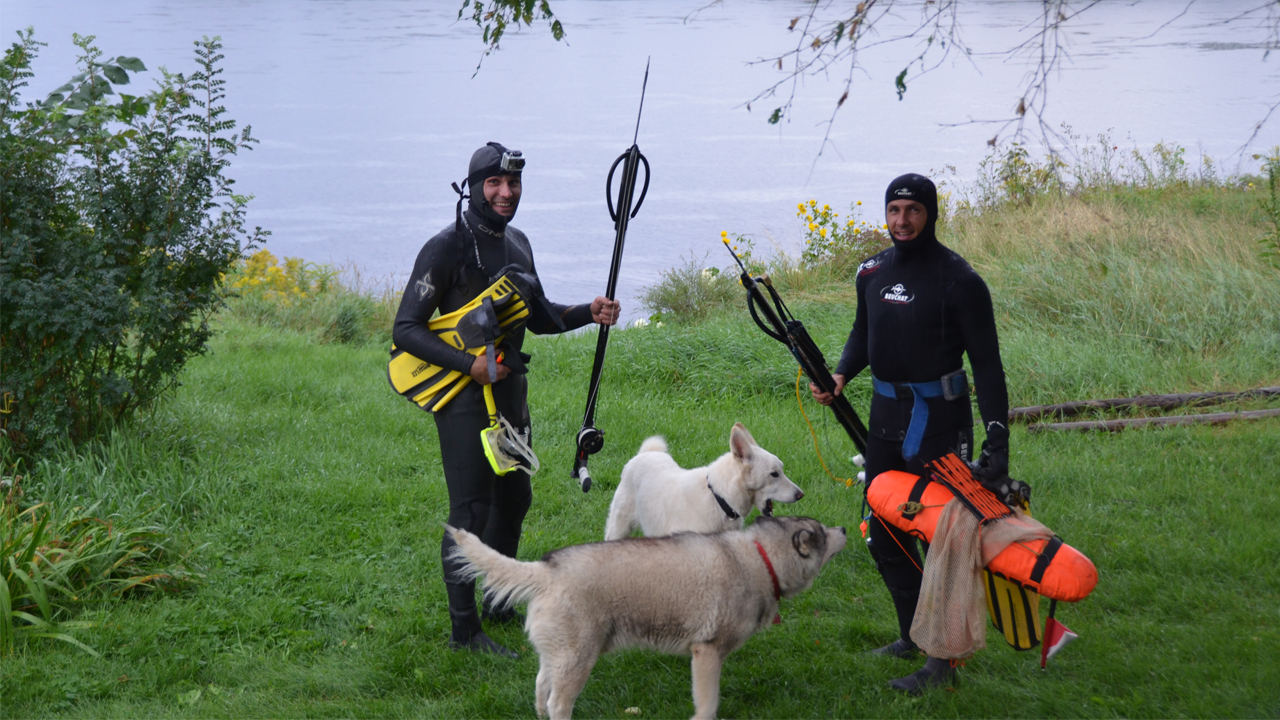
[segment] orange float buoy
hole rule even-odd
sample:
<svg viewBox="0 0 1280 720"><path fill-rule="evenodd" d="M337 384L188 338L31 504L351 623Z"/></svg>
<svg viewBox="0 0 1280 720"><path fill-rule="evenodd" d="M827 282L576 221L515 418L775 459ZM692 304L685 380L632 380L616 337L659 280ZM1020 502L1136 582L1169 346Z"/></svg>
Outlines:
<svg viewBox="0 0 1280 720"><path fill-rule="evenodd" d="M1048 540L1013 543L987 565L988 570L1045 597L1066 602L1076 602L1087 597L1098 583L1097 569L1087 557L1055 536ZM941 482L899 471L888 471L877 476L870 486L867 495L868 504L879 518L912 535L930 542L943 507L956 496Z"/></svg>

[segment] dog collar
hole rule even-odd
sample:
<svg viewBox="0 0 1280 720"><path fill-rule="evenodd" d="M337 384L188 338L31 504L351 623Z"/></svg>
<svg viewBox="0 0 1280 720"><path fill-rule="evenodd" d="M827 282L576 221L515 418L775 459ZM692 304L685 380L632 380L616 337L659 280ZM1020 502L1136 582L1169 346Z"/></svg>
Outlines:
<svg viewBox="0 0 1280 720"><path fill-rule="evenodd" d="M781 596L780 584L778 578L771 561L761 543L756 539L754 543L768 571L772 581L775 600L780 600Z"/></svg>
<svg viewBox="0 0 1280 720"><path fill-rule="evenodd" d="M718 494L713 488L708 477L707 486L720 507L730 520L735 520L741 517L728 503L725 499ZM768 562L766 557L766 563ZM776 587L776 578L775 585Z"/></svg>
<svg viewBox="0 0 1280 720"><path fill-rule="evenodd" d="M780 601L781 597L781 591L779 581L771 561L761 543L757 539L754 542L760 555L771 578L773 586L775 601ZM776 614L772 624L781 624L781 618L780 614Z"/></svg>

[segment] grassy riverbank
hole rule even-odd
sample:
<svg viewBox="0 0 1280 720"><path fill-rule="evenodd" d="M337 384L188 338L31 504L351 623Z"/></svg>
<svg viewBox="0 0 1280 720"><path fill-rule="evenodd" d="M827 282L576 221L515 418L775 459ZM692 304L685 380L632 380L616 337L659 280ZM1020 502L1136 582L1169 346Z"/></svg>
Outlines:
<svg viewBox="0 0 1280 720"><path fill-rule="evenodd" d="M74 634L102 654L98 659L56 641L25 640L0 670L5 717L532 716L536 661L519 627L495 628L496 639L523 652L518 662L451 653L437 550L447 506L433 422L387 388L383 339L343 343L327 319L311 330L284 329L262 310L226 314L210 354L190 364L181 389L152 416L117 433L109 445L30 468L27 491L61 506L102 501L101 513L159 508L153 519L173 532L198 580L183 591L85 607L77 616L94 626ZM991 646L967 662L954 691L906 699L883 686L917 665L862 654L893 639L893 610L876 572L856 541L834 559L809 592L783 604L784 623L754 638L725 664L721 710L724 717L1097 717L1130 716L1255 717L1280 715L1280 605L1279 425L1275 419L1227 426L1069 435L1013 433L1013 470L1035 488L1035 514L1098 564L1101 585L1083 604L1059 607L1059 618L1081 636L1041 673L1037 653L1015 653L991 633ZM1265 222L1250 191L1186 187L1039 200L953 219L943 236L990 281L1014 404L1280 384L1280 274L1259 260L1254 240ZM796 404L794 362L736 307L713 308L697 326L672 322L619 332L613 338L597 422L609 434L606 449L591 462L599 485L586 496L567 478L595 342L594 334L530 339L535 443L543 464L519 556L529 560L559 546L599 540L617 474L645 436L662 432L683 465L701 465L726 450L729 426L738 420L783 461L807 497L783 511L857 528L860 494L824 474ZM692 711L688 659L634 651L602 658L577 705L579 717L684 717ZM837 271L805 271L793 264L774 273L797 314L834 361L853 316L849 286ZM841 477L851 474L849 443L826 412L806 400L828 462ZM869 388L863 377L854 382L855 406L865 409Z"/></svg>

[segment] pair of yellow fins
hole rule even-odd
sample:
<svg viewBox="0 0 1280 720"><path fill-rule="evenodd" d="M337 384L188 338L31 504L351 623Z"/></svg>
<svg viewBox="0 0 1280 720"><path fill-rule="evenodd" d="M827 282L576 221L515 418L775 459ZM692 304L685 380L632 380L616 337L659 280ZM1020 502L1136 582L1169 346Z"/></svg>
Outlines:
<svg viewBox="0 0 1280 720"><path fill-rule="evenodd" d="M483 355L493 346L501 343L526 323L530 313L529 307L510 278L505 275L462 308L429 321L427 326L449 345L476 356ZM388 379L395 391L429 412L439 411L473 380L469 374L441 367L415 357L393 345L388 366ZM493 332L492 342L482 342L485 338L474 337L471 329L478 325ZM490 306L493 312L491 317L487 311Z"/></svg>
<svg viewBox="0 0 1280 720"><path fill-rule="evenodd" d="M1008 645L1019 651L1030 650L1039 645L1044 634L1039 613L1040 595L1018 583L985 568L982 572L989 615L994 626L1003 634ZM1023 511L1030 516L1030 504L1024 500L1022 504Z"/></svg>
<svg viewBox="0 0 1280 720"><path fill-rule="evenodd" d="M531 314L530 306L508 274L504 276L462 308L429 321L427 327L450 345L475 356L487 355L491 380L496 380L496 363L502 360L495 348L524 325ZM393 345L388 366L388 380L395 391L428 412L440 411L473 380L470 374L444 368L416 357ZM501 476L523 466L531 476L540 467L537 458L511 425L497 413L491 383L482 386L490 424L481 434L482 444L488 459L496 474Z"/></svg>

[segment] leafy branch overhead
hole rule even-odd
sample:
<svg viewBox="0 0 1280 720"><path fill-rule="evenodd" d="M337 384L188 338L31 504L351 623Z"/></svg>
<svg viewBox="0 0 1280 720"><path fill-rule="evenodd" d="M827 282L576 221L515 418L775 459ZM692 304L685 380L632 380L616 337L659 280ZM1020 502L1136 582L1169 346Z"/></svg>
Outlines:
<svg viewBox="0 0 1280 720"><path fill-rule="evenodd" d="M908 90L908 82L938 69L954 53L972 63L983 56L1025 63L1029 69L1011 102L1008 116L961 121L952 125L984 124L993 126L994 133L988 144L995 146L1003 136L1022 141L1030 130L1052 147L1062 146L1064 140L1055 129L1058 123L1048 117L1050 82L1069 56L1066 27L1086 12L1101 4L1101 0L1046 0L1025 6L1036 8L1021 32L1004 48L978 53L963 40L960 8L982 10L975 0L810 0L807 11L788 20L785 31L794 37L794 47L780 54L762 57L751 63L774 67L784 75L743 104L749 111L753 104L772 98L783 99L765 118L772 125L789 118L802 79L838 73L844 80L827 122L826 146L834 119L853 91L855 75L864 69L860 54L884 46L906 47L908 59L891 81L900 101ZM535 3L541 18L554 18L547 0L494 0L486 4L478 0L464 0L459 19L469 7L487 45L486 55L498 48L498 40L508 24L532 24ZM1253 24L1267 32L1263 57L1280 48L1280 0L1260 0L1255 7L1212 24L1225 28ZM1173 6L1160 0L1144 0L1151 8L1174 14L1154 32L1158 32L1187 14L1199 0ZM725 0L712 0L686 17L686 21L714 6L727 7ZM1241 149L1250 145L1279 103L1274 104ZM558 19L552 21L552 32L558 41L565 33Z"/></svg>
<svg viewBox="0 0 1280 720"><path fill-rule="evenodd" d="M469 12L471 18L482 32L482 39L487 47L481 59L499 48L499 43L509 27L519 28L532 26L536 19L548 21L551 34L556 41L562 40L565 35L563 26L553 13L547 0L464 0L458 14L459 21ZM479 62L475 72L479 72Z"/></svg>

